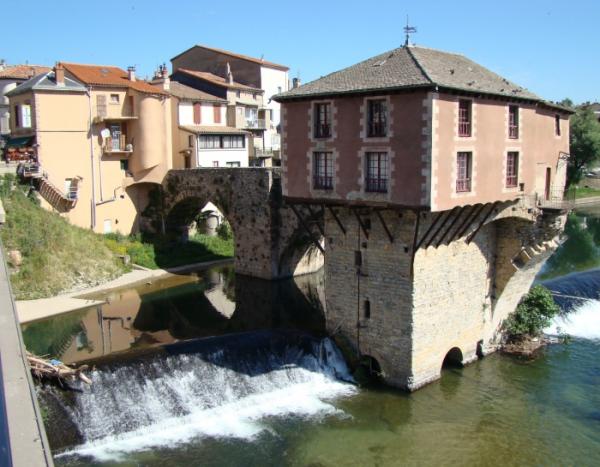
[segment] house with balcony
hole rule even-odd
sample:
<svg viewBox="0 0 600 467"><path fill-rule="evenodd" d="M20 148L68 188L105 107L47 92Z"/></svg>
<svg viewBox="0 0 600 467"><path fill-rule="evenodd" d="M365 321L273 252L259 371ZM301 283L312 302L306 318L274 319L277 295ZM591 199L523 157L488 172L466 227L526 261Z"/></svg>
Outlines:
<svg viewBox="0 0 600 467"><path fill-rule="evenodd" d="M252 135L250 131L240 128L229 126L227 120L228 101L222 98L177 82L172 80L169 87L172 102L173 168L224 167L247 167L249 163L249 155L252 143ZM161 78L155 78L154 82L158 82Z"/></svg>
<svg viewBox="0 0 600 467"><path fill-rule="evenodd" d="M249 120L258 124L264 129L258 142L255 153L266 161L273 157L279 164L280 148L280 127L281 117L280 104L271 98L276 94L287 91L289 87L288 67L273 62L203 45L196 45L171 59L172 67L174 74L180 69L209 73L222 78L233 76L236 82L263 91L263 105L257 109L257 116L253 115L253 110L248 111Z"/></svg>
<svg viewBox="0 0 600 467"><path fill-rule="evenodd" d="M251 143L249 147L249 158L254 159L264 158L265 138L265 132L270 123L268 119L269 115L265 111L263 104L263 93L261 89L245 85L234 81L232 72L225 77L221 77L208 72L201 72L184 69L178 69L171 76L172 81L200 91L225 101L226 105L225 123L227 127L246 131L251 137Z"/></svg>
<svg viewBox="0 0 600 467"><path fill-rule="evenodd" d="M284 198L289 206L308 206L311 217L302 219L307 235L324 253L328 329L370 369L390 384L412 391L440 377L442 366L449 362L464 364L497 348L502 332L502 321L514 310L545 261L556 248L569 205L563 198L569 147L569 109L554 104L463 56L407 44L273 97L282 105L282 182ZM309 229L311 223L323 222L319 229ZM293 210L301 218L301 209Z"/></svg>
<svg viewBox="0 0 600 467"><path fill-rule="evenodd" d="M73 224L106 233L116 231L127 233L139 230L138 215L145 207L149 190L161 182L172 164L171 111L169 94L162 88L137 79L133 68L125 71L117 67L68 63L58 63L53 70L28 80L8 93L11 108L15 113L11 119L11 129L16 136L29 136L35 149L23 174L35 179L46 208L60 212ZM30 115L25 119L19 115Z"/></svg>
<svg viewBox="0 0 600 467"><path fill-rule="evenodd" d="M31 144L31 140L23 137L10 138L10 122L11 110L9 104L9 98L5 95L20 84L35 76L50 71L50 67L35 65L8 65L2 60L0 63L0 150L6 148L4 157L9 160L16 160L27 159L31 154L33 150ZM26 122L30 115L27 107L22 107L17 115L20 120Z"/></svg>

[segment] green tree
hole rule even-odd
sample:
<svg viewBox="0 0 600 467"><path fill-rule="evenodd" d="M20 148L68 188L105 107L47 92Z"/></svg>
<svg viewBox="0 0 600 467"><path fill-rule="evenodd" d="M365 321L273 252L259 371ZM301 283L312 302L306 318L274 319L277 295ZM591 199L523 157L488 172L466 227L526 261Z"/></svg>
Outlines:
<svg viewBox="0 0 600 467"><path fill-rule="evenodd" d="M600 159L600 125L596 119L595 115L589 107L579 107L570 120L570 156L567 173L568 185L577 184L584 175L584 171Z"/></svg>
<svg viewBox="0 0 600 467"><path fill-rule="evenodd" d="M558 314L560 310L557 304L555 303L550 291L546 288L540 285L535 285L522 300L515 311L504 321L504 328L512 340L518 340L528 336L534 337L540 335L543 329L551 324L552 318Z"/></svg>

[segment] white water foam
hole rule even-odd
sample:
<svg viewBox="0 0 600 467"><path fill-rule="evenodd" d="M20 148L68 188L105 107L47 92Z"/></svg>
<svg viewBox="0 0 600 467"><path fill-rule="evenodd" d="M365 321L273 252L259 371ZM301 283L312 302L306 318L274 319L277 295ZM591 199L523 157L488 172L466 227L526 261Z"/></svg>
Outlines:
<svg viewBox="0 0 600 467"><path fill-rule="evenodd" d="M257 365L268 371L252 375L222 366L222 355L212 354L213 363L196 356L181 355L154 362L136 369L142 374L158 374L158 377L124 378L121 371L92 374L94 383L88 391L79 395L78 406L70 413L87 439L85 443L57 456L91 456L101 461L120 460L126 453L154 448L168 448L202 438L234 438L251 440L269 428L266 418L288 416L317 418L346 415L330 403L333 399L356 394L356 387L335 378L351 379L339 350L327 338L314 348L312 354L306 354L297 348L290 348L285 353L286 364L271 353L258 361L246 361L246 365Z"/></svg>
<svg viewBox="0 0 600 467"><path fill-rule="evenodd" d="M600 301L596 300L586 300L583 304L576 308L571 312L562 316L556 317L548 328L544 329L544 333L550 335L558 335L564 333L574 337L589 339L600 339Z"/></svg>

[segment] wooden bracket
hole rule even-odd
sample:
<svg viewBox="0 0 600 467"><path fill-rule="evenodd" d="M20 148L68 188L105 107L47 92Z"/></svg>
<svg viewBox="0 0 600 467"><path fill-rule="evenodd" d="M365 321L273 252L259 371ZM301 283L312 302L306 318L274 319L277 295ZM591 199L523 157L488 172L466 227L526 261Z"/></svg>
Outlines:
<svg viewBox="0 0 600 467"><path fill-rule="evenodd" d="M454 233L450 236L449 243L451 243L455 238L460 237L459 232L460 232L464 229L463 228L470 224L472 216L472 215L480 206L476 205L472 205L470 210L467 213L463 220L458 226Z"/></svg>
<svg viewBox="0 0 600 467"><path fill-rule="evenodd" d="M338 226L344 235L346 234L346 230L340 220L333 208L330 206L328 206L328 208L336 222Z"/></svg>
<svg viewBox="0 0 600 467"><path fill-rule="evenodd" d="M475 237L479 231L483 226L492 213L496 207L496 206L501 202L497 201L492 204L490 209L484 217L474 232L470 234L466 241L467 244L470 244Z"/></svg>
<svg viewBox="0 0 600 467"><path fill-rule="evenodd" d="M318 214L313 211L310 204L306 205L310 213L312 218L318 229L323 237L325 236L324 228L321 225L319 221Z"/></svg>
<svg viewBox="0 0 600 467"><path fill-rule="evenodd" d="M315 245L322 253L325 253L324 249L321 245L317 240L315 240L309 227L304 220L296 208L294 204L289 204L290 207L294 213L297 217L303 227L306 231L309 236L310 239Z"/></svg>
<svg viewBox="0 0 600 467"><path fill-rule="evenodd" d="M369 238L368 231L361 218L357 211L353 208L352 207L352 211L357 219L358 222L367 240Z"/></svg>
<svg viewBox="0 0 600 467"><path fill-rule="evenodd" d="M391 243L393 243L394 239L391 233L386 224L384 219L379 210L375 210L375 212L381 223L387 235L390 242Z"/></svg>
<svg viewBox="0 0 600 467"><path fill-rule="evenodd" d="M445 230L436 244L436 248L438 248L443 242L445 238L452 229L456 224L459 219L460 219L462 212L466 211L466 208L464 208L458 207L458 211L456 215L452 221L450 223L447 229Z"/></svg>
<svg viewBox="0 0 600 467"><path fill-rule="evenodd" d="M428 236L431 231L437 224L440 219L444 213L440 212L436 217L427 230L419 242L416 247L416 250L418 250Z"/></svg>
<svg viewBox="0 0 600 467"><path fill-rule="evenodd" d="M452 214L456 209L456 207L449 211L446 211L442 213L444 218L443 220L434 232L427 243L426 242L425 248L427 248L433 244L433 242L450 217Z"/></svg>

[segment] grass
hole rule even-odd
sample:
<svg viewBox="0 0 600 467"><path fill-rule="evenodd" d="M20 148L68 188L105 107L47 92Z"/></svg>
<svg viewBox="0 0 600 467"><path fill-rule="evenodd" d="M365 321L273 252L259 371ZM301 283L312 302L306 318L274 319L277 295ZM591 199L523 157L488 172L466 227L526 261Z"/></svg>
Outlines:
<svg viewBox="0 0 600 467"><path fill-rule="evenodd" d="M88 230L74 226L58 215L45 210L38 206L35 201L27 196L22 187L15 184L14 177L5 177L0 180L0 193L7 215L6 223L1 230L1 236L5 251L16 250L20 251L22 256L22 264L12 272L10 280L17 299L37 299L55 295L68 290L99 284L118 276L124 272L125 268L105 244L102 237Z"/></svg>
<svg viewBox="0 0 600 467"><path fill-rule="evenodd" d="M577 187L576 190L575 195L576 199L577 199L596 196L600 196L600 189L597 189L589 187Z"/></svg>
<svg viewBox="0 0 600 467"><path fill-rule="evenodd" d="M198 234L190 238L188 242L182 242L173 237L145 236L125 236L117 234L106 234L105 239L106 245L115 253L119 255L129 254L132 263L151 269L167 268L194 263L229 258L233 257L234 250L233 245L233 239L224 239L218 236L210 236Z"/></svg>

